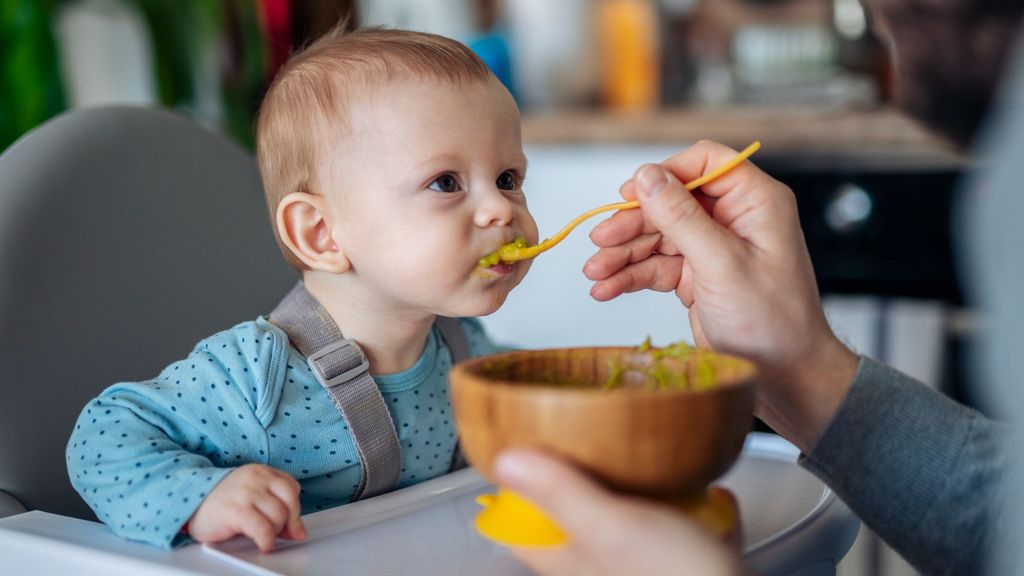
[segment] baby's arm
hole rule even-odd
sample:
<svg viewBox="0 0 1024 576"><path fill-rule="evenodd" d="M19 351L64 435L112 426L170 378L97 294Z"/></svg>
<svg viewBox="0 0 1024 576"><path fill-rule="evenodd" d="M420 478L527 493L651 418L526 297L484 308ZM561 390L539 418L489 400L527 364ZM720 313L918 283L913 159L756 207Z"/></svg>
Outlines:
<svg viewBox="0 0 1024 576"><path fill-rule="evenodd" d="M263 447L255 418L225 383L220 389L182 383L172 388L154 381L113 386L88 405L80 417L68 446L68 467L72 483L100 518L121 536L166 547L176 544L183 526L192 538L201 542L218 542L240 534L252 538L264 552L272 547L276 535L291 539L305 538L305 531L300 519L299 484L287 474L262 464L249 463L252 457L266 452L264 448L249 449L257 454L242 454L247 444ZM224 466L230 461L239 461L240 467ZM236 437L243 441L237 446L228 442ZM204 453L218 460L214 463ZM232 420L225 414L236 414Z"/></svg>
<svg viewBox="0 0 1024 576"><path fill-rule="evenodd" d="M169 421L167 413L186 412L186 405L164 405L153 398L145 383L120 385L110 388L83 409L67 446L67 466L72 485L101 520L120 536L165 547L178 544L180 530L202 500L233 468L216 466L207 455L209 451L204 442L209 438L205 430L185 431L189 423ZM198 443L187 442L193 436Z"/></svg>
<svg viewBox="0 0 1024 576"><path fill-rule="evenodd" d="M277 536L289 539L302 539L306 537L306 531L300 518L299 485L296 480L284 472L259 464L249 464L236 469L223 479L203 501L186 526L190 536L200 542L219 542L240 534L252 538L263 552L271 550Z"/></svg>
<svg viewBox="0 0 1024 576"><path fill-rule="evenodd" d="M236 468L252 463L266 464L268 448L264 425L256 415L258 400L262 382L267 381L266 353L251 347L266 344L247 335L244 350L226 338L216 342L216 349L224 352L219 356L212 355L209 346L195 350L189 357L168 367L158 378L143 382L118 384L107 389L83 409L67 447L67 461L71 482L99 519L123 537L168 548L182 541L181 530L203 501Z"/></svg>

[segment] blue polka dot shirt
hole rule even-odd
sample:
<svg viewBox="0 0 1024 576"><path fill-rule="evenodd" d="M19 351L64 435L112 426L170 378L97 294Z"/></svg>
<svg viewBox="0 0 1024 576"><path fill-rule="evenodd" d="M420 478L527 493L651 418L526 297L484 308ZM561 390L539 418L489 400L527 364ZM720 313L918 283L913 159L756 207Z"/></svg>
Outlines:
<svg viewBox="0 0 1024 576"><path fill-rule="evenodd" d="M168 548L187 541L179 532L206 495L233 469L247 463L260 463L285 471L300 482L303 514L347 503L360 482L360 463L346 423L301 356L281 330L261 317L215 335L199 343L187 358L171 365L153 380L112 385L85 407L75 426L65 452L71 483L102 521L123 537ZM429 334L423 352L413 366L404 372L374 377L391 412L401 444L403 466L398 488L447 473L457 441L447 387L451 355L436 326ZM473 357L498 351L476 319L460 320Z"/></svg>

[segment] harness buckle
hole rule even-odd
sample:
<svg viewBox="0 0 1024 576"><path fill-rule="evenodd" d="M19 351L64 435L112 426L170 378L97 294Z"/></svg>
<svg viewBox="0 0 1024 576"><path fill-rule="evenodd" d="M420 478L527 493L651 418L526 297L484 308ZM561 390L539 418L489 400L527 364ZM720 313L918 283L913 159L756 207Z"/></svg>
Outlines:
<svg viewBox="0 0 1024 576"><path fill-rule="evenodd" d="M330 388L350 381L369 370L369 362L361 348L354 340L346 338L329 345L317 351L306 360L319 382L324 386ZM321 361L328 358L327 366L330 372L341 372L331 376L324 372ZM337 359L329 358L330 356L341 353L341 357Z"/></svg>

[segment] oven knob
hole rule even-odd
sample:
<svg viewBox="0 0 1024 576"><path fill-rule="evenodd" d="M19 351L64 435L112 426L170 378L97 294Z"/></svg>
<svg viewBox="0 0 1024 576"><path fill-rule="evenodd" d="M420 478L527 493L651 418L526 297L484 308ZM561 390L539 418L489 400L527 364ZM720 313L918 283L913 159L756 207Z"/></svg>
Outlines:
<svg viewBox="0 0 1024 576"><path fill-rule="evenodd" d="M826 206L824 216L826 223L833 231L843 234L851 233L862 227L870 218L874 208L872 198L864 188L852 183L844 183L836 189Z"/></svg>

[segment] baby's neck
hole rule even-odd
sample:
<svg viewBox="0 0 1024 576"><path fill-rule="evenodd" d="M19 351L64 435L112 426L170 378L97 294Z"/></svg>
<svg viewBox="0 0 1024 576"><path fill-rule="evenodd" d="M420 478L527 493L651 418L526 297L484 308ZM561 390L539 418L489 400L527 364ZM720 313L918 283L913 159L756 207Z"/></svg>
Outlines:
<svg viewBox="0 0 1024 576"><path fill-rule="evenodd" d="M351 282L349 278L307 272L303 275L306 288L323 305L346 338L353 339L359 344L369 361L371 374L393 374L409 369L421 355L427 337L435 319L434 315L420 311L398 309L383 302L375 295L365 293L358 282Z"/></svg>

